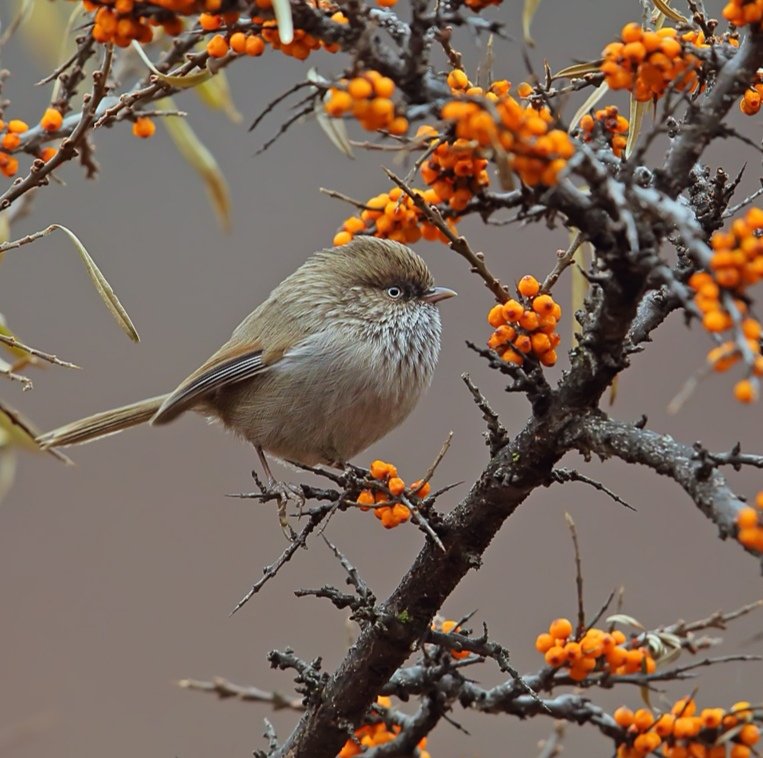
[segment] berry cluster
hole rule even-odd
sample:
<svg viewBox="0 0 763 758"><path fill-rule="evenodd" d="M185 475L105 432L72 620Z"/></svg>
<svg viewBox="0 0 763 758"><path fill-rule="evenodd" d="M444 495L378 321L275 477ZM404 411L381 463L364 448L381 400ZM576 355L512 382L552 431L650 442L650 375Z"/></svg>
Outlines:
<svg viewBox="0 0 763 758"><path fill-rule="evenodd" d="M487 90L470 84L461 70L451 72L448 78L450 86L459 97L446 103L441 110L441 118L454 124L456 138L472 141L484 151L484 157L494 158L497 150L505 153L507 164L527 186L553 185L575 151L567 131L551 128L554 118L547 107L524 106L509 94L510 84L507 80L494 81Z"/></svg>
<svg viewBox="0 0 763 758"><path fill-rule="evenodd" d="M408 127L408 122L404 115L397 112L396 106L392 98L395 91L395 82L374 70L369 70L349 80L344 79L329 90L329 96L325 104L326 112L333 117L341 117L350 112L367 131L385 130L395 135L406 134Z"/></svg>
<svg viewBox="0 0 763 758"><path fill-rule="evenodd" d="M0 118L0 173L10 178L18 172L19 166L18 159L11 154L22 147L22 135L29 130L29 126L25 121L18 119L11 119L7 123ZM46 109L39 122L40 127L50 135L54 135L61 127L63 123L63 117L60 111L51 107ZM57 148L47 145L39 150L37 157L47 162L56 154Z"/></svg>
<svg viewBox="0 0 763 758"><path fill-rule="evenodd" d="M695 701L691 698L681 698L674 703L669 713L655 715L650 709L644 708L633 711L626 707L620 707L613 714L615 721L628 733L628 741L618 745L617 758L642 758L662 747L662 755L668 758L748 758L753 755L752 747L759 741L760 729L753 723L754 711L748 702L737 702L727 711L722 708L705 708L698 715Z"/></svg>
<svg viewBox="0 0 763 758"><path fill-rule="evenodd" d="M206 50L212 58L222 58L231 51L238 55L245 54L254 57L262 55L268 44L274 49L299 60L305 60L313 51L321 49L334 53L341 49L337 43L327 43L302 29L295 28L292 41L286 44L281 41L276 22L272 15L272 0L255 0L255 7L269 16L253 15L251 21L259 27L259 31L250 29L243 30L236 27L238 13L229 13L219 14L203 13L199 16L199 24L206 31L225 30L211 38L207 43ZM325 2L319 2L315 7L329 14L331 19L338 23L347 23L347 18L333 6Z"/></svg>
<svg viewBox="0 0 763 758"><path fill-rule="evenodd" d="M763 553L763 490L757 494L755 503L756 507L745 507L740 510L737 517L737 521L738 531L737 538L742 545L749 549Z"/></svg>
<svg viewBox="0 0 763 758"><path fill-rule="evenodd" d="M366 201L364 210L358 215L348 217L333 238L333 245L340 245L349 242L355 235L364 233L409 244L416 243L419 239L447 241L442 232L428 222L423 220L421 211L415 206L412 199L399 188L395 187L388 192L379 194ZM433 188L423 191L417 191L428 204L437 204L441 200ZM446 220L448 224L455 233L455 226L451 220Z"/></svg>
<svg viewBox="0 0 763 758"><path fill-rule="evenodd" d="M425 498L431 490L429 483L418 480L414 482L407 489L404 481L398 475L397 468L392 464L379 460L374 460L371 465L369 471L372 478L383 486L376 488L362 490L355 501L364 512L373 509L375 517L380 519L385 528L393 528L409 520L411 515L410 509L399 500L402 495L418 498Z"/></svg>
<svg viewBox="0 0 763 758"><path fill-rule="evenodd" d="M644 30L638 22L630 22L622 28L620 41L613 42L606 46L602 53L604 59L600 67L610 88L614 90L626 89L632 93L637 101L647 101L661 97L669 86L681 91L694 89L697 84L701 61L687 49L685 43L691 43L699 38L691 35L679 38L676 28L664 27L656 31Z"/></svg>
<svg viewBox="0 0 763 758"><path fill-rule="evenodd" d="M739 27L749 24L756 24L760 25L763 20L763 0L729 0L723 9L722 13L724 18L734 25Z"/></svg>
<svg viewBox="0 0 763 758"><path fill-rule="evenodd" d="M432 629L436 631L440 631L447 634L460 632L461 628L455 620L446 619L444 620L437 620L432 623ZM468 657L471 653L467 650L460 650L451 649L450 654L453 659L460 660Z"/></svg>
<svg viewBox="0 0 763 758"><path fill-rule="evenodd" d="M481 156L481 151L470 141L459 138L452 142L443 142L436 147L429 159L422 164L420 171L424 182L433 189L437 196L437 202L446 202L453 211L463 211L473 196L489 185L490 180L486 168L489 161ZM416 137L422 136L424 130L433 127L420 127Z"/></svg>
<svg viewBox="0 0 763 758"><path fill-rule="evenodd" d="M656 666L655 662L647 649L626 641L626 637L619 629L609 632L593 627L589 628L579 639L573 637L573 626L567 618L560 618L551 622L548 632L538 635L535 642L536 649L544 655L546 663L554 668L569 667L568 676L575 681L581 681L594 672L608 672L613 674L654 673Z"/></svg>
<svg viewBox="0 0 763 758"><path fill-rule="evenodd" d="M540 282L528 274L518 281L517 290L520 300L511 298L504 303L494 306L488 314L487 321L495 330L487 342L488 346L499 354L504 361L522 365L526 356L533 355L545 366L554 366L558 357L554 348L560 343L560 337L556 330L557 323L561 317L561 308L549 294L540 294Z"/></svg>
<svg viewBox="0 0 763 758"><path fill-rule="evenodd" d="M757 381L754 376L763 376L763 357L761 353L760 341L762 329L760 322L749 314L745 293L745 289L763 279L763 208L750 208L743 219L736 219L728 232L716 231L712 236L710 242L713 252L709 265L709 271L696 272L689 280L689 285L696 293L694 301L702 316L702 324L710 333L720 334L729 330L734 326L734 321L724 302L732 299L736 309L742 316L740 327L748 348L755 358L751 371L753 378L746 378L735 384L734 393L739 402L753 402L757 396ZM731 339L709 351L708 361L716 371L725 371L737 362L741 356L738 346Z"/></svg>
<svg viewBox="0 0 763 758"><path fill-rule="evenodd" d="M596 111L593 115L589 114L584 115L580 121L581 139L585 142L590 142L601 136L616 156L621 158L626 146L629 127L628 119L621 115L616 106L612 105Z"/></svg>
<svg viewBox="0 0 763 758"><path fill-rule="evenodd" d="M226 6L234 5L228 0L138 0L81 0L85 11L95 13L92 35L97 42L112 43L120 47L127 47L133 39L144 44L153 41L153 27L161 27L165 33L171 36L178 36L184 29L182 17L204 12L211 13L218 13ZM233 21L237 19L239 13L235 12L225 15Z"/></svg>
<svg viewBox="0 0 763 758"><path fill-rule="evenodd" d="M365 724L355 730L353 738L347 740L341 751L337 754L337 758L353 758L364 753L366 749L385 744L393 740L400 731L400 727L394 724L388 725L382 720L373 723ZM416 758L430 758L430 753L426 750L427 738L422 738L412 756ZM376 700L378 708L391 709L391 698L380 696Z"/></svg>
<svg viewBox="0 0 763 758"><path fill-rule="evenodd" d="M743 113L750 116L755 115L759 112L763 96L763 69L758 69L755 80L749 88L745 92L739 103L740 108Z"/></svg>

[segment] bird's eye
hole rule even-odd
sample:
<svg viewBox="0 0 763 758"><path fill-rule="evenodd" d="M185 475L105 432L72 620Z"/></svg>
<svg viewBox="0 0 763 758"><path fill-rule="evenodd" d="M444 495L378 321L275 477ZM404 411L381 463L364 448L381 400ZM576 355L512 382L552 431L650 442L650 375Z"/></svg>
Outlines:
<svg viewBox="0 0 763 758"><path fill-rule="evenodd" d="M399 299L403 295L403 291L401 287L395 286L391 286L386 289L386 292L389 297L393 299Z"/></svg>

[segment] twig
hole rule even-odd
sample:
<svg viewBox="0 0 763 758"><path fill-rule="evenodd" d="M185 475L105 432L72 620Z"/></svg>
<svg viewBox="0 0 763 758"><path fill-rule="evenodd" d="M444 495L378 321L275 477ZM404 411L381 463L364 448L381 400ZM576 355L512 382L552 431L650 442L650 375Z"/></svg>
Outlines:
<svg viewBox="0 0 763 758"><path fill-rule="evenodd" d="M238 611L271 579L276 576L278 572L293 556L299 548L306 547L307 538L318 525L335 508L334 503L315 507L308 512L308 522L288 545L274 562L263 569L263 575L239 601L230 613L231 616Z"/></svg>
<svg viewBox="0 0 763 758"><path fill-rule="evenodd" d="M287 709L297 711L304 711L304 706L302 700L297 698L288 698L275 691L267 691L251 686L241 686L221 677L216 677L209 681L205 681L190 679L183 679L177 682L178 686L185 689L210 693L216 695L221 699L234 699L244 702L261 702L271 704L275 711Z"/></svg>
<svg viewBox="0 0 763 758"><path fill-rule="evenodd" d="M587 484L606 494L616 502L633 511L637 509L632 506L621 498L614 492L598 481L586 476L575 470L563 468L556 468L552 473L552 479L557 482L561 483L571 481L576 481Z"/></svg>
<svg viewBox="0 0 763 758"><path fill-rule="evenodd" d="M574 521L569 513L565 513L565 519L571 534L574 550L576 577L577 600L578 610L578 620L576 634L576 639L581 639L586 627L585 620L585 613L583 595L583 583L582 566L576 527Z"/></svg>
<svg viewBox="0 0 763 758"><path fill-rule="evenodd" d="M460 376L469 390L473 398L475 403L480 410L486 423L488 431L488 441L491 457L495 455L509 440L509 435L507 431L503 426L498 415L489 404L487 400L476 385L472 381L468 373L464 373Z"/></svg>
<svg viewBox="0 0 763 758"><path fill-rule="evenodd" d="M561 250L557 251L557 261L553 269L544 280L541 287L541 292L549 292L567 267L572 264L576 252L580 246L584 241L584 236L581 231L577 231L566 251Z"/></svg>
<svg viewBox="0 0 763 758"><path fill-rule="evenodd" d="M26 345L20 342L14 337L6 335L0 334L0 342L11 348L22 350L34 356L53 364L72 369L80 369L81 367L73 363L60 359L56 356Z"/></svg>

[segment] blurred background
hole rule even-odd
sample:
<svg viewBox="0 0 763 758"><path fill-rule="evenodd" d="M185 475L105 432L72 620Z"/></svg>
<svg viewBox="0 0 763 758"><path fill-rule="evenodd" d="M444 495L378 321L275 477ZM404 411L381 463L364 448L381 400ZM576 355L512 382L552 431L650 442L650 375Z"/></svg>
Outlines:
<svg viewBox="0 0 763 758"><path fill-rule="evenodd" d="M292 694L292 676L269 669L266 653L290 645L305 659L321 655L329 672L341 661L352 633L345 616L323 600L294 598L294 589L344 581L342 569L317 539L236 616L228 612L286 544L272 506L225 496L253 489L254 451L190 414L166 428L139 428L70 452L78 465L66 468L48 456L23 455L15 485L0 510L0 755L24 758L43 756L245 756L265 747L262 718L270 718L283 739L297 721L297 715L180 690L177 679L221 677ZM86 182L75 165L61 171L66 187L53 185L36 194L31 214L12 229L14 238L57 222L74 229L112 283L141 333L141 344L130 344L106 313L68 241L57 235L6 254L0 284L0 309L23 341L82 365L83 372L53 367L33 372L33 392L5 382L2 398L46 428L172 388L225 340L234 326L315 249L327 245L350 209L318 192L323 185L364 200L388 187L380 165L395 166L392 153L358 153L353 162L339 155L313 121L298 124L262 156L254 153L290 113L282 106L252 135L246 127L267 102L304 76L305 65L269 50L261 59L239 61L227 70L243 123L234 124L187 92L176 99L217 159L231 187L233 227L229 235L220 232L202 186L175 150L161 124L151 141L135 140L127 123L95 135L100 177ZM737 544L720 542L715 529L672 481L617 462L587 464L574 456L564 462L600 479L638 510L632 513L581 483L535 491L486 551L483 569L469 574L442 610L451 619L475 610L474 627L485 621L494 639L508 647L519 671L536 671L542 662L532 643L553 617L575 615L574 556L563 513L574 516L581 541L587 609L596 612L612 589L625 585L625 610L648 627L731 609L761 597L760 568ZM487 339L490 296L461 260L441 244L418 244L440 283L458 289L460 297L443 305L444 348L432 389L410 419L355 463L366 464L376 457L394 461L407 481L422 475L451 429L456 437L434 484L466 482L443 498L439 507L452 509L487 461L482 420L459 376L467 370L514 433L525 421L529 407L463 343ZM665 413L668 402L703 361L710 340L675 314L621 378L612 414L627 421L646 413L651 427L688 443L701 439L712 449L761 449L761 408L735 404L730 377L714 376L703 383L678 416ZM544 0L533 23L537 47L528 53L537 71L595 58L626 21L641 18L637 0ZM394 588L422 545L423 536L410 525L386 532L369 513L339 513L325 532L346 554L381 599ZM452 713L470 735L442 722L430 739L432 758L467 758L492 755L533 756L554 723L466 713ZM459 224L503 280L548 273L568 234L541 225L488 227L473 218ZM8 115L35 122L47 104L51 88L32 85L49 71L40 30L29 27L2 50ZM699 685L699 706L727 706L739 699L761 701L763 665L749 662L706 670L699 681L666 689L672 699ZM486 15L503 21L512 40L495 39L495 76L518 82L528 77L522 57L520 0L507 0ZM760 158L737 142L725 141L707 155L734 175L747 162L746 190L757 186ZM611 756L612 745L593 729L569 725L565 742L568 755ZM718 653L763 651L752 639L763 626L763 616L753 616L733 625ZM637 688L589 694L605 707L641 705ZM327 76L340 72L347 59L318 52L309 61ZM461 35L458 40L473 75L485 42ZM752 495L763 486L759 475L743 473L731 477L740 494ZM489 662L469 672L486 687L503 679ZM761 121L734 113L734 122L757 141ZM569 278L554 292L564 305L569 304ZM562 349L570 344L569 310L565 311ZM7 24L16 3L3 2L0 15ZM722 3L708 2L708 9L719 15ZM570 116L585 94L564 109ZM351 137L367 137L350 124Z"/></svg>

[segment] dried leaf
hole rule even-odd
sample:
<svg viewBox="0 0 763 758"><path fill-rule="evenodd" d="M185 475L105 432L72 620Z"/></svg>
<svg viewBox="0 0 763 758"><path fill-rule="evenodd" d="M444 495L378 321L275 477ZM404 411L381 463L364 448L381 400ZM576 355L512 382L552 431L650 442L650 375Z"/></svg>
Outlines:
<svg viewBox="0 0 763 758"><path fill-rule="evenodd" d="M624 624L635 627L641 630L645 630L645 627L633 617L626 614L619 613L621 614L613 614L605 619L608 624Z"/></svg>
<svg viewBox="0 0 763 758"><path fill-rule="evenodd" d="M294 34L291 7L289 0L273 0L272 5L274 13L276 18L279 36L282 44L290 44L293 40Z"/></svg>
<svg viewBox="0 0 763 758"><path fill-rule="evenodd" d="M148 57L140 44L137 40L132 40L132 45L135 50L142 61L151 72L155 76L163 83L177 89L187 89L195 87L211 78L213 74L208 70L204 70L193 74L183 75L164 74L157 69Z"/></svg>
<svg viewBox="0 0 763 758"><path fill-rule="evenodd" d="M594 73L599 71L603 59L599 59L594 61L575 64L564 68L551 76L551 80L555 80L561 78L578 78L590 73Z"/></svg>
<svg viewBox="0 0 763 758"><path fill-rule="evenodd" d="M320 102L315 109L314 113L319 126L329 139L334 146L344 155L352 159L354 156L347 134L345 122L341 119L331 118L325 111ZM321 87L327 86L329 82L319 74L315 68L310 68L307 73L307 80ZM328 97L328 92L324 97L324 102Z"/></svg>
<svg viewBox="0 0 763 758"><path fill-rule="evenodd" d="M36 439L40 433L31 421L19 412L0 401L0 451L9 451L13 449L23 449L35 452L43 452ZM71 462L69 458L56 450L51 449L44 451L63 461L69 463Z"/></svg>
<svg viewBox="0 0 763 758"><path fill-rule="evenodd" d="M228 185L217 162L211 153L201 141L188 123L184 118L175 116L168 116L161 119L163 124L181 155L202 179L206 188L214 211L223 230L228 231L230 227L230 199ZM171 98L164 98L156 103L161 109L175 110L174 104Z"/></svg>
<svg viewBox="0 0 763 758"><path fill-rule="evenodd" d="M201 83L195 88L195 92L201 101L210 108L216 110L222 110L232 123L241 123L243 117L236 107L233 98L225 70L220 70L214 77Z"/></svg>
<svg viewBox="0 0 763 758"><path fill-rule="evenodd" d="M638 102L631 93L630 99L629 122L629 129L625 151L625 157L629 158L637 142L641 129L644 115L649 104L648 102Z"/></svg>
<svg viewBox="0 0 763 758"><path fill-rule="evenodd" d="M684 16L670 6L666 0L651 0L656 9L665 16L675 22L681 24L688 24L689 20Z"/></svg>
<svg viewBox="0 0 763 758"><path fill-rule="evenodd" d="M583 272L587 270L593 258L593 245L589 242L583 242L574 253L571 275L571 310L573 314L583 308L589 284ZM572 318L573 344L575 335L579 333L581 329L580 325L575 318ZM572 229L570 233L571 240L578 230Z"/></svg>
<svg viewBox="0 0 763 758"><path fill-rule="evenodd" d="M588 97L576 112L570 122L569 132L577 127L582 117L590 111L604 96L609 91L609 87L606 82L602 82Z"/></svg>
<svg viewBox="0 0 763 758"><path fill-rule="evenodd" d="M56 64L58 68L72 53L76 44L72 31L76 23L81 20L82 10L77 4L72 9L64 29L60 36L60 42L58 48L58 58ZM62 85L62 81L61 77L56 77L53 83L52 91L50 99L52 103L59 97Z"/></svg>
<svg viewBox="0 0 763 758"><path fill-rule="evenodd" d="M533 18L540 4L540 0L524 0L524 4L522 18L523 35L525 43L531 46L536 45L530 33L530 29Z"/></svg>
<svg viewBox="0 0 763 758"><path fill-rule="evenodd" d="M48 231L60 230L66 234L79 254L89 276L104 303L122 329L133 341L138 342L140 338L129 316L106 279L78 237L67 227L57 224L53 224L48 227Z"/></svg>

